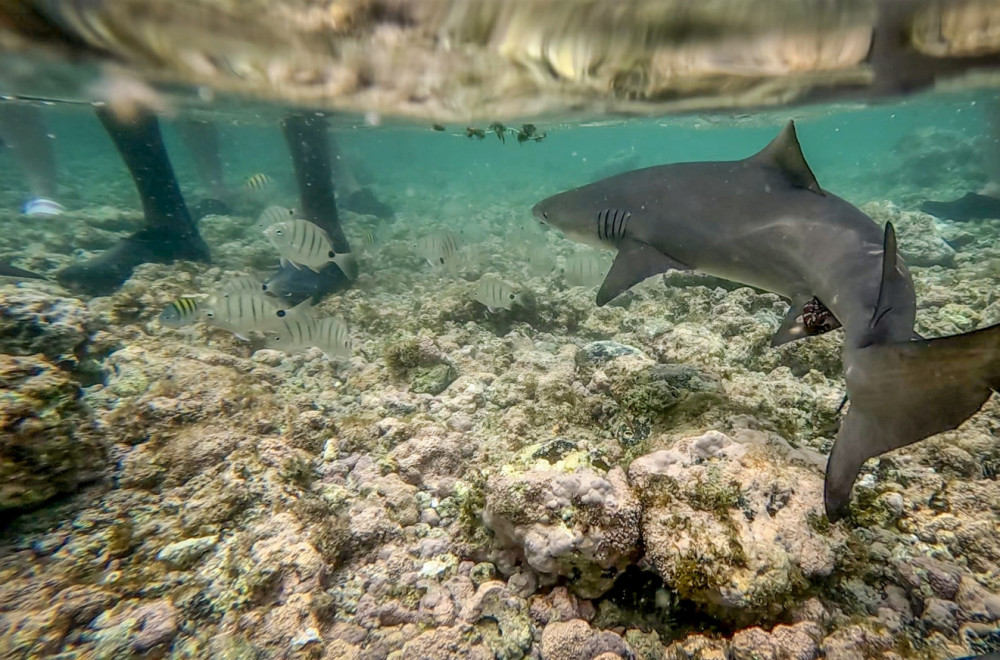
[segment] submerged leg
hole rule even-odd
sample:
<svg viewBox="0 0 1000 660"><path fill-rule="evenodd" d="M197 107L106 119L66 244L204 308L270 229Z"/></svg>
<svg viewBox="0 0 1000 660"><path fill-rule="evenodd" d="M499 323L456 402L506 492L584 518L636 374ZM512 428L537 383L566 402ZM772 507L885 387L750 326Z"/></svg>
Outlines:
<svg viewBox="0 0 1000 660"><path fill-rule="evenodd" d="M98 116L119 152L133 178L143 207L145 226L102 254L86 262L68 267L57 274L58 281L67 288L95 295L108 294L118 288L132 273L135 266L145 262L168 263L179 260L209 261L209 249L200 236L186 206L163 143L157 120L153 115L144 115L132 121L122 121L106 110L98 110Z"/></svg>
<svg viewBox="0 0 1000 660"><path fill-rule="evenodd" d="M39 109L30 105L13 102L1 102L0 107L0 136L10 148L27 182L32 198L24 207L24 212L29 215L57 215L62 209L54 200L56 196L56 164L52 143Z"/></svg>
<svg viewBox="0 0 1000 660"><path fill-rule="evenodd" d="M335 200L330 153L330 142L325 118L292 114L283 121L283 133L292 159L298 185L303 218L325 229L337 253L350 252L350 247L341 227ZM352 282L336 264L332 263L317 273L308 269L297 269L290 265L283 267L265 283L265 290L293 304L312 297L314 303L328 294L347 288Z"/></svg>
<svg viewBox="0 0 1000 660"><path fill-rule="evenodd" d="M181 119L173 125L195 165L202 183L211 198L218 200L225 200L229 194L224 182L223 168L220 156L220 142L217 128L214 122L191 119Z"/></svg>

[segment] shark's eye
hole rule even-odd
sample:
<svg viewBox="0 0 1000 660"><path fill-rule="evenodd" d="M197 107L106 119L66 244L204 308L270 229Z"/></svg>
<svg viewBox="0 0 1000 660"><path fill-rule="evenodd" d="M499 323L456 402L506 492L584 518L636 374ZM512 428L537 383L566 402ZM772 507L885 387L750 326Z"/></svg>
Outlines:
<svg viewBox="0 0 1000 660"><path fill-rule="evenodd" d="M544 219L548 219L548 217L547 212L543 212L542 215Z"/></svg>

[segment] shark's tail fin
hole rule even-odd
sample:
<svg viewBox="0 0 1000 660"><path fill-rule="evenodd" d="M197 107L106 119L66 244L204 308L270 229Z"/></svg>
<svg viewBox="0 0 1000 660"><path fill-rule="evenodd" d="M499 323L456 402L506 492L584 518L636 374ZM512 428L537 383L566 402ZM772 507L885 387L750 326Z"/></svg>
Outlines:
<svg viewBox="0 0 1000 660"><path fill-rule="evenodd" d="M867 459L944 431L954 429L975 413L1000 385L1000 324L960 335L935 339L872 345L845 351L845 363L851 406L841 426L827 465L825 492L826 512L831 521L843 516L850 500L851 490L860 469Z"/></svg>

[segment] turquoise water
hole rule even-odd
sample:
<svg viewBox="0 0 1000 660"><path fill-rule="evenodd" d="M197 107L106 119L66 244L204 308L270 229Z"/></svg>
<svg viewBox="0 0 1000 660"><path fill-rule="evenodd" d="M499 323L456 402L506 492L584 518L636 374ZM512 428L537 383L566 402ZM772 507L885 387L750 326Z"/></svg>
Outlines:
<svg viewBox="0 0 1000 660"><path fill-rule="evenodd" d="M176 329L159 321L160 310L183 296L207 304L233 277L270 275L279 258L256 224L265 206L299 204L294 173L279 126L283 107L197 112L217 125L231 213L205 216L199 228L213 253L213 263L145 264L109 296L76 295L50 280L57 270L110 248L141 224L141 211L129 173L89 108L42 106L57 161L59 217L24 217L18 211L30 192L14 158L0 149L0 260L50 276L42 282L0 283L0 404L4 526L0 534L0 658L785 658L952 658L1000 649L1000 495L995 400L957 429L870 462L860 475L848 520L830 523L823 513L823 468L839 424L845 387L840 330L773 349L769 343L788 305L774 294L685 273L653 277L605 308L595 306L596 286L571 286L564 272L585 249L537 225L530 208L545 197L619 171L676 162L741 159L759 151L793 118L806 159L822 186L896 228L917 294L917 331L925 338L959 334L1000 322L996 221L952 223L916 211L925 199L955 199L988 183L989 115L1000 94L987 90L958 94L928 94L876 103L634 119L598 117L591 122L524 116L547 135L541 143L467 139L465 128L332 115L331 129L346 173L395 209L394 218L375 218L341 209L341 222L358 255L361 274L350 288L317 302L315 314L350 324L351 357L271 350L200 320ZM169 116L159 119L178 181L189 205L209 194ZM477 299L476 282L497 272L526 302L490 311ZM454 265L431 267L420 241L457 234L461 242ZM274 180L261 194L243 188L244 179L262 172ZM377 246L361 252L363 228L379 233ZM553 262L547 272L532 269L540 248Z"/></svg>

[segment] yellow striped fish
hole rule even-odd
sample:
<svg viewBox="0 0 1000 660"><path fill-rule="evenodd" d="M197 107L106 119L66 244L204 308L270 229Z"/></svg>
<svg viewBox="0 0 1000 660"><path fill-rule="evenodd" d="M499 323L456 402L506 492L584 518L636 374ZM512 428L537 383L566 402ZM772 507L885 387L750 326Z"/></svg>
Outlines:
<svg viewBox="0 0 1000 660"><path fill-rule="evenodd" d="M453 260L461 245L459 238L454 233L448 232L430 235L423 238L416 244L418 254L428 262L432 267L439 268L449 264Z"/></svg>
<svg viewBox="0 0 1000 660"><path fill-rule="evenodd" d="M248 190L255 191L259 191L269 186L272 180L271 177L263 173L257 173L248 177L243 183L243 187Z"/></svg>
<svg viewBox="0 0 1000 660"><path fill-rule="evenodd" d="M497 275L491 273L485 275L478 281L474 299L484 305L492 313L500 309L510 310L516 304L521 304L521 295L515 293L514 289Z"/></svg>
<svg viewBox="0 0 1000 660"><path fill-rule="evenodd" d="M191 324L198 320L201 304L196 298L183 297L172 302L164 308L159 316L159 321L163 326L173 328L179 328Z"/></svg>
<svg viewBox="0 0 1000 660"><path fill-rule="evenodd" d="M294 315L284 319L265 333L265 347L291 353L303 351L311 347L316 347L329 357L350 357L352 345L348 326L346 322L336 317L327 317L317 321Z"/></svg>
<svg viewBox="0 0 1000 660"><path fill-rule="evenodd" d="M577 252L566 259L566 265L563 270L567 283L571 286L593 287L601 283L608 272L610 268L609 262L596 252Z"/></svg>

